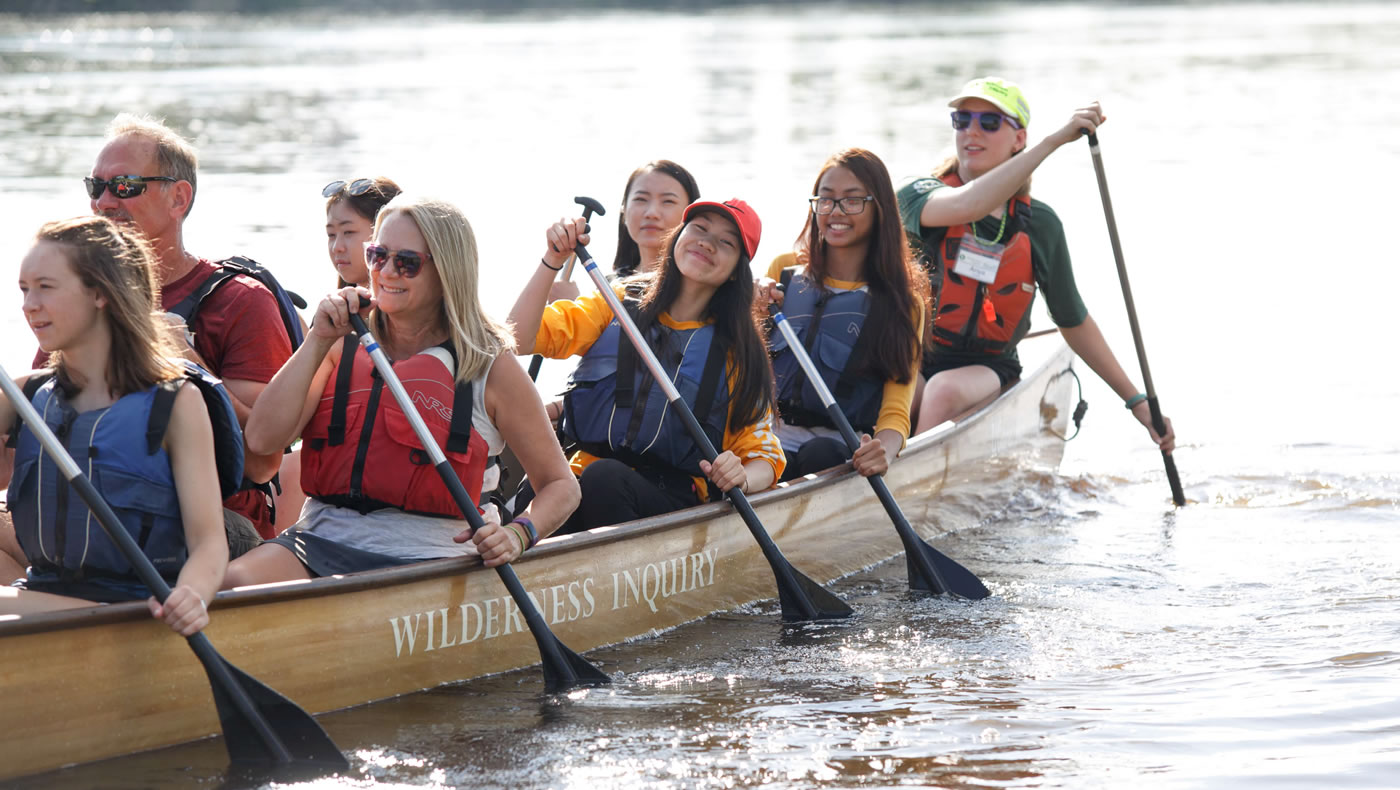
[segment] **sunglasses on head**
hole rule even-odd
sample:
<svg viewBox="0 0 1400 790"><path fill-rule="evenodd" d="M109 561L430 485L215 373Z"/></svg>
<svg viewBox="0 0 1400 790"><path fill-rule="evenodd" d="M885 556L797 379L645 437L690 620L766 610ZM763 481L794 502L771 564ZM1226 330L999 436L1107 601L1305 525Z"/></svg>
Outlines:
<svg viewBox="0 0 1400 790"><path fill-rule="evenodd" d="M343 189L347 189L349 196L360 196L375 188L375 183L373 179L367 178L361 178L348 183L343 180L332 181L325 186L322 191L322 196L328 198L332 197Z"/></svg>
<svg viewBox="0 0 1400 790"><path fill-rule="evenodd" d="M364 245L366 263L371 270L378 271L384 269L392 258L399 274L405 278L412 278L418 275L425 259L432 260L431 254L408 250L390 250L383 246L368 241Z"/></svg>
<svg viewBox="0 0 1400 790"><path fill-rule="evenodd" d="M959 110L951 112L952 125L955 130L967 130L975 120L979 125L981 129L988 132L995 132L1000 129L1004 120L1016 129L1021 128L1018 122L1013 118L1002 113L989 111L985 112L964 111Z"/></svg>
<svg viewBox="0 0 1400 790"><path fill-rule="evenodd" d="M179 180L173 177L161 176L146 177L133 175L119 175L107 180L91 177L84 178L87 192L92 200L98 200L105 189L118 199L127 199L136 197L146 192L147 182L160 181L175 183Z"/></svg>

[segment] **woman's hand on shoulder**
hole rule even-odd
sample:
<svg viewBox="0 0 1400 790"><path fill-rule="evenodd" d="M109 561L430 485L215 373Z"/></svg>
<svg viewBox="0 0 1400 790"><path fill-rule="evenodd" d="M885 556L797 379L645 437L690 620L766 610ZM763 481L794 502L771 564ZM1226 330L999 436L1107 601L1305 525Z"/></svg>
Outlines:
<svg viewBox="0 0 1400 790"><path fill-rule="evenodd" d="M374 306L375 301L369 289L357 286L347 286L329 294L318 303L310 328L309 335L325 340L334 340L349 334L352 330L349 320L351 313L365 314Z"/></svg>
<svg viewBox="0 0 1400 790"><path fill-rule="evenodd" d="M518 558L523 551L520 534L513 528L508 528L501 525L499 512L493 503L488 503L482 516L483 524L481 528L474 530L468 527L453 538L458 543L472 541L486 566L494 567L511 562Z"/></svg>
<svg viewBox="0 0 1400 790"><path fill-rule="evenodd" d="M723 492L727 492L737 486L742 491L746 493L747 473L740 459L732 451L724 451L717 456L713 462L700 461L700 467L710 481Z"/></svg>
<svg viewBox="0 0 1400 790"><path fill-rule="evenodd" d="M1077 109L1066 124L1061 128L1050 135L1048 139L1052 140L1057 146L1073 142L1083 135L1095 133L1098 127L1106 121L1106 116L1103 112L1098 102L1093 102L1087 106Z"/></svg>
<svg viewBox="0 0 1400 790"><path fill-rule="evenodd" d="M769 304L775 304L781 307L784 302L784 293L779 287L779 283L768 277L764 276L755 279L755 300L758 307L766 310Z"/></svg>
<svg viewBox="0 0 1400 790"><path fill-rule="evenodd" d="M546 234L547 246L543 259L547 266L556 270L562 267L579 244L589 244L590 238L585 220L580 218L562 218L547 229Z"/></svg>
<svg viewBox="0 0 1400 790"><path fill-rule="evenodd" d="M187 585L179 585L173 589L162 606L153 596L148 599L148 607L153 617L166 623L173 631L182 636L191 636L204 628L209 622L206 603L194 589Z"/></svg>

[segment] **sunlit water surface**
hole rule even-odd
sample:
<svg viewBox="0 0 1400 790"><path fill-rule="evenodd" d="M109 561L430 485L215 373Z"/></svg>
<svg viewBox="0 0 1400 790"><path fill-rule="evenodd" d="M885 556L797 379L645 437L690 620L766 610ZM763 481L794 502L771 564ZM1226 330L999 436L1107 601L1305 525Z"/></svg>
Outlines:
<svg viewBox="0 0 1400 790"><path fill-rule="evenodd" d="M1089 418L1058 471L1027 469L1015 490L989 498L982 525L935 542L986 580L996 595L978 604L909 596L901 561L835 583L860 614L846 623L784 629L771 602L588 655L618 681L610 689L548 699L532 669L326 716L323 723L352 759L347 778L228 777L217 740L19 782L32 787L335 786L386 787L813 786L1390 788L1400 786L1399 439L1392 300L1400 288L1394 244L1385 237L1400 153L1400 9L1392 5L1014 5L951 8L822 6L689 15L633 12L497 17L0 17L0 252L10 273L40 222L86 211L81 187L107 120L119 110L150 110L197 139L203 155L199 199L186 229L189 248L210 257L243 252L273 266L292 288L314 296L332 284L322 238L322 183L378 172L463 205L480 236L487 303L503 315L538 256L543 227L587 193L615 206L627 172L649 158L672 157L694 170L707 197L745 196L765 217L764 262L798 235L809 187L824 156L849 144L877 150L897 178L927 171L952 141L942 100L972 75L1001 72L1024 84L1042 132L1084 100L1101 98L1111 118L1100 137L1158 391L1180 434L1179 464L1191 506L1172 511L1158 458L1103 385L1088 375ZM1128 369L1136 369L1088 153L1078 146L1057 153L1036 175L1036 190L1065 220L1082 293ZM23 370L34 348L13 288L0 290L1 363ZM593 248L611 251L616 232L601 221ZM546 365L545 388L558 389L568 366Z"/></svg>

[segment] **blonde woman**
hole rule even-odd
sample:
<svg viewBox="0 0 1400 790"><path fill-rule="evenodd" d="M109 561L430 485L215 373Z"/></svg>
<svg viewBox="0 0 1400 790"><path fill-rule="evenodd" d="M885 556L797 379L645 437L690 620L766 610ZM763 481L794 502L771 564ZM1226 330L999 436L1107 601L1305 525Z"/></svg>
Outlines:
<svg viewBox="0 0 1400 790"><path fill-rule="evenodd" d="M230 564L226 587L358 571L462 554L468 540L489 567L509 562L563 522L578 504L578 487L554 438L539 395L514 356L510 331L484 313L479 302L477 247L468 219L452 204L400 195L379 211L372 241L365 246L371 289L349 286L326 296L318 305L304 344L276 375L248 420L245 435L250 447L278 448L303 438L301 484L309 497L297 525ZM492 508L481 531L471 531L391 394L384 387L362 347L348 353L341 339L351 332L350 314L363 314L469 495L478 499L487 459L510 443L529 476L540 481L540 495L514 522L502 526Z"/></svg>
<svg viewBox="0 0 1400 790"><path fill-rule="evenodd" d="M50 222L39 230L34 245L19 266L24 315L43 351L49 353L48 368L16 379L50 427L69 436L67 444L86 474L173 589L163 606L149 597L151 613L182 635L189 636L208 624L206 605L218 589L228 560L211 415L200 387L183 385L190 374L153 314L157 298L153 252L140 234L101 216ZM26 426L17 424L17 409L0 394L0 423L17 432L15 466L8 497L16 533L30 570L13 591L0 588L0 614L33 612L147 598L150 593L122 554L67 485L53 460ZM225 437L237 427L231 402L211 385ZM147 432L157 409L169 409L164 439L152 442Z"/></svg>

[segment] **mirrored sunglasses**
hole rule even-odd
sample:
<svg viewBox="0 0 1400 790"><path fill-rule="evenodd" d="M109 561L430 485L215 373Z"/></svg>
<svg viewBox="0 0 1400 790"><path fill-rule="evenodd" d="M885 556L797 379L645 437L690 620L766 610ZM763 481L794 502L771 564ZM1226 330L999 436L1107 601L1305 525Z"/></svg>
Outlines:
<svg viewBox="0 0 1400 790"><path fill-rule="evenodd" d="M421 270L424 260L432 260L431 254L408 250L390 250L383 246L367 241L364 245L366 263L371 270L378 271L384 269L392 258L399 274L405 278L412 278L417 276Z"/></svg>
<svg viewBox="0 0 1400 790"><path fill-rule="evenodd" d="M91 177L84 178L87 192L91 199L95 200L99 199L105 189L118 199L127 199L136 197L146 192L147 182L158 181L175 183L179 180L173 177L161 176L146 177L133 175L119 175L107 180Z"/></svg>
<svg viewBox="0 0 1400 790"><path fill-rule="evenodd" d="M1002 113L988 111L984 112L964 111L959 110L951 112L952 125L955 130L967 130L974 121L978 123L981 129L988 132L995 132L1000 129L1004 120L1016 129L1021 128L1018 122L1013 118Z"/></svg>

